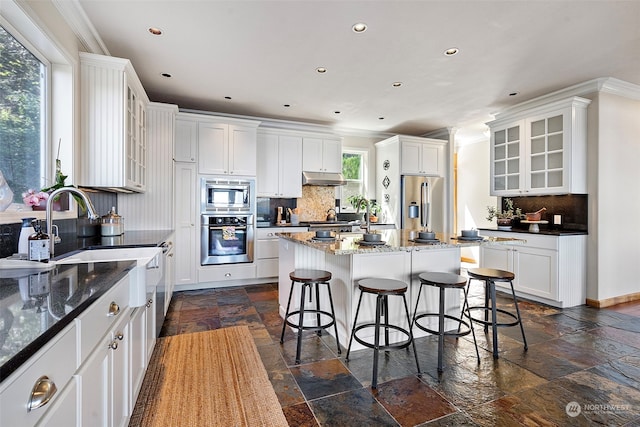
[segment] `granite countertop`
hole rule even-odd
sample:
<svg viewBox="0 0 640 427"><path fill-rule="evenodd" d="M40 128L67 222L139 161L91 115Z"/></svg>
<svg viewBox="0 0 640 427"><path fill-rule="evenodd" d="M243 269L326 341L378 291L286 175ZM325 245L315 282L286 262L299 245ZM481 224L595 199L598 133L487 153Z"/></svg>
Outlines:
<svg viewBox="0 0 640 427"><path fill-rule="evenodd" d="M496 231L508 233L517 233L528 234L543 235L558 236L581 235L586 235L589 233L587 231L583 230L557 229L548 229L540 228L540 232L532 232L527 229L529 228L513 228L509 230L500 230L496 228L479 228L480 231L484 230L489 231Z"/></svg>
<svg viewBox="0 0 640 427"><path fill-rule="evenodd" d="M135 265L135 261L103 262L102 263L57 265L50 270L32 274L19 270L0 270L0 382L5 379L96 300L126 275Z"/></svg>
<svg viewBox="0 0 640 427"><path fill-rule="evenodd" d="M336 255L362 254L386 252L421 250L433 250L449 248L501 244L526 244L526 238L519 239L496 237L485 237L481 240L468 241L460 240L457 236L441 233L436 233L437 242L431 243L419 243L414 241L418 236L418 230L380 230L375 232L382 235L383 245L369 245L365 246L361 244L363 233L335 233L336 240L325 242L313 240L315 232L285 233L277 233L281 238Z"/></svg>
<svg viewBox="0 0 640 427"><path fill-rule="evenodd" d="M0 382L5 379L96 300L124 277L136 266L135 261L107 262L57 265L50 270L32 274L23 270L0 270ZM140 247L159 246L171 236L174 230L146 230L144 231L126 231L122 236L79 238L74 234L61 234L62 242L55 245L55 259L79 250L130 247Z"/></svg>

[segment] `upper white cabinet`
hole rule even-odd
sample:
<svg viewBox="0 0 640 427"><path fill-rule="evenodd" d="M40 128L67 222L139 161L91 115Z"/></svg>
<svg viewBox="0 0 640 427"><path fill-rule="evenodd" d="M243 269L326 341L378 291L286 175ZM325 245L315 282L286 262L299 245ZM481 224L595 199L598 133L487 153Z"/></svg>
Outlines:
<svg viewBox="0 0 640 427"><path fill-rule="evenodd" d="M304 136L303 139L303 170L311 172L319 172L342 173L342 148L340 139L331 138L309 137Z"/></svg>
<svg viewBox="0 0 640 427"><path fill-rule="evenodd" d="M79 184L84 186L129 191L144 192L146 188L147 146L146 123L146 108L149 100L129 60L80 52L81 65L80 89L82 118L81 131L83 142L81 156L81 176Z"/></svg>
<svg viewBox="0 0 640 427"><path fill-rule="evenodd" d="M303 140L302 136L272 133L261 130L258 135L257 158L257 197L297 198L302 197L302 164Z"/></svg>
<svg viewBox="0 0 640 427"><path fill-rule="evenodd" d="M401 174L418 175L442 176L444 172L443 165L444 160L443 151L443 141L435 140L426 140L423 138L418 139L401 137Z"/></svg>
<svg viewBox="0 0 640 427"><path fill-rule="evenodd" d="M186 118L182 118L179 113L176 118L175 127L175 136L174 159L175 161L186 162L196 162L197 156L197 137L198 125L197 121Z"/></svg>
<svg viewBox="0 0 640 427"><path fill-rule="evenodd" d="M199 118L198 123L198 170L200 174L251 176L256 176L256 145L257 127L260 123L255 121L228 119L221 120L205 118Z"/></svg>
<svg viewBox="0 0 640 427"><path fill-rule="evenodd" d="M515 113L500 115L498 119L488 123L491 130L491 195L507 196L578 193L586 193L586 149L586 109L591 101L577 96L534 108L519 110Z"/></svg>

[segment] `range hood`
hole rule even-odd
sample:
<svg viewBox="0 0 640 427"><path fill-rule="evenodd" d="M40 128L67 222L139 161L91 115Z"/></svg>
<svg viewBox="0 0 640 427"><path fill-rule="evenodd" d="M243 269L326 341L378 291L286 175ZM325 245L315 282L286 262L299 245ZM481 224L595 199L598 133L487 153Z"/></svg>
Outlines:
<svg viewBox="0 0 640 427"><path fill-rule="evenodd" d="M341 173L312 172L306 171L302 171L303 178L302 185L329 186L338 186L345 185L346 181Z"/></svg>

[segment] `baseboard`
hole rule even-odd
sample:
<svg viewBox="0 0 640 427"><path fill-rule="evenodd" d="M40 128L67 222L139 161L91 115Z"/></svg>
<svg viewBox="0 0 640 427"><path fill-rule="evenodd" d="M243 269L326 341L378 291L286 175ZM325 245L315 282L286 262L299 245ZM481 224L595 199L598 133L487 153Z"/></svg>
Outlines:
<svg viewBox="0 0 640 427"><path fill-rule="evenodd" d="M595 300L587 298L586 300L586 304L593 307L600 308L610 307L611 306L640 300L640 293L635 293L609 298L602 300Z"/></svg>

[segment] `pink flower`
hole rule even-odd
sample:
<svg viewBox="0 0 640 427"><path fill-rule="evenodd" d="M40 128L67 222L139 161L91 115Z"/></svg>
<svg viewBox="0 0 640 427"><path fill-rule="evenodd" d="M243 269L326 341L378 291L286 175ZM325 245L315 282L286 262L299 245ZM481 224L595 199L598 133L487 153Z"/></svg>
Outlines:
<svg viewBox="0 0 640 427"><path fill-rule="evenodd" d="M22 193L23 201L27 206L38 206L42 200L46 201L50 194L43 192L37 192L33 189L29 189L26 193Z"/></svg>

